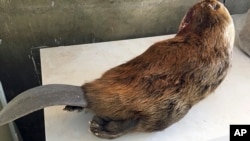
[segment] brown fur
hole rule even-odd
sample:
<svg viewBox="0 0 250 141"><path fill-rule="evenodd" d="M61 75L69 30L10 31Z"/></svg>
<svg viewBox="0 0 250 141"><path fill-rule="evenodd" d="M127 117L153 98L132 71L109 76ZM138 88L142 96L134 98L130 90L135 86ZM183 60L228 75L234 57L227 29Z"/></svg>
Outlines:
<svg viewBox="0 0 250 141"><path fill-rule="evenodd" d="M220 3L215 0L205 0L198 3L191 8L181 22L177 35L173 38L158 42L154 44L142 54L124 64L120 65L105 72L102 77L90 83L84 84L82 87L85 93L88 104L87 108L91 109L96 115L91 123L91 130L96 136L104 138L116 138L130 131L139 131L148 132L162 130L181 119L195 103L197 103L215 90L225 77L230 66L231 47L233 40L227 36L235 36L231 32L227 32L231 35L224 34L229 30L234 30L228 28L232 21L231 17L225 7Z"/></svg>

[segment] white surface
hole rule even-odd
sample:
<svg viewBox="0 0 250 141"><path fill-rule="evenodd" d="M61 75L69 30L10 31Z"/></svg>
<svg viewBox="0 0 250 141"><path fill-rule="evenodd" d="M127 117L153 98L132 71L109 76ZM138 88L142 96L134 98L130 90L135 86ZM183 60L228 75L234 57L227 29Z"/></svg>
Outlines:
<svg viewBox="0 0 250 141"><path fill-rule="evenodd" d="M229 124L250 124L250 59L235 47L234 49L233 66L226 78L217 90L211 95L193 107L187 115L180 121L161 132L147 133L138 133L128 134L117 139L114 141L126 141L130 140L135 141L229 141ZM169 36L161 36L155 37L120 41L82 45L42 49L41 52L42 74L43 84L58 83L80 85L86 82L94 79L100 77L102 73L108 69L117 65L123 63L146 50L152 43L171 37ZM96 137L89 132L89 128L88 121L90 121L92 116L90 113L73 113L62 111L63 106L45 108L45 116L46 138L47 141L96 141L103 140Z"/></svg>

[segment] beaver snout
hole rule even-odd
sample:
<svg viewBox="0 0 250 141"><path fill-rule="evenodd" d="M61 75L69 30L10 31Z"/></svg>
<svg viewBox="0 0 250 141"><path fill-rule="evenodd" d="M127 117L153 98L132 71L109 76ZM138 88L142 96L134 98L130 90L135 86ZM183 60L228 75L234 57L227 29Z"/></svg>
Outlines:
<svg viewBox="0 0 250 141"><path fill-rule="evenodd" d="M218 10L221 6L220 2L219 2L216 0L205 0L204 3L201 4L201 7L205 8L203 7L208 7L212 9L213 10Z"/></svg>

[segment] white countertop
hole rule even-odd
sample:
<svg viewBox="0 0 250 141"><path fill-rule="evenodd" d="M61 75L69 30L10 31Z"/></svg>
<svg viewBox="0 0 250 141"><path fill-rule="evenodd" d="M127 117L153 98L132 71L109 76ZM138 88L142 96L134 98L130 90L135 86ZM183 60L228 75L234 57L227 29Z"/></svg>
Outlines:
<svg viewBox="0 0 250 141"><path fill-rule="evenodd" d="M128 134L117 139L113 141L126 141L130 140L135 141L216 141L229 141L229 124L250 124L250 58L244 54L235 46L233 56L233 66L231 69L229 74L217 90L211 95L193 107L183 119L161 132L147 133L136 133ZM172 36L160 36L155 37L118 41L70 46L42 49L41 52L42 78L43 84L50 84L54 83L80 85L86 82L97 78L101 76L101 74L110 68L125 62L138 55L148 48L152 44L155 42L171 37ZM91 120L92 114L83 112L79 113L75 112L66 112L62 110L64 106L57 106L53 107L45 108L45 119L46 141L96 141L103 140L92 135L89 131L89 126L88 121Z"/></svg>

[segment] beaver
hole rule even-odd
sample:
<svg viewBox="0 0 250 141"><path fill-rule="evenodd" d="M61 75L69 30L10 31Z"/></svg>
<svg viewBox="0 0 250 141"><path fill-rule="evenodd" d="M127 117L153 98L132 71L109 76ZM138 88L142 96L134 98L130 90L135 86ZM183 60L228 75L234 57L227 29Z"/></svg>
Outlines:
<svg viewBox="0 0 250 141"><path fill-rule="evenodd" d="M189 9L180 24L177 34L172 38L157 42L150 46L145 52L125 63L115 67L107 71L99 78L91 82L86 83L81 86L77 86L58 84L54 84L41 86L25 91L12 100L0 113L0 125L5 124L29 113L42 108L55 105L67 105L63 110L72 111L76 110L80 111L85 108L90 109L95 115L90 123L90 130L95 136L108 139L116 138L130 132L150 132L163 130L178 121L186 115L193 105L205 98L215 90L222 82L226 76L231 64L232 50L234 42L234 25L231 17L225 6L217 0L204 0L199 2Z"/></svg>

